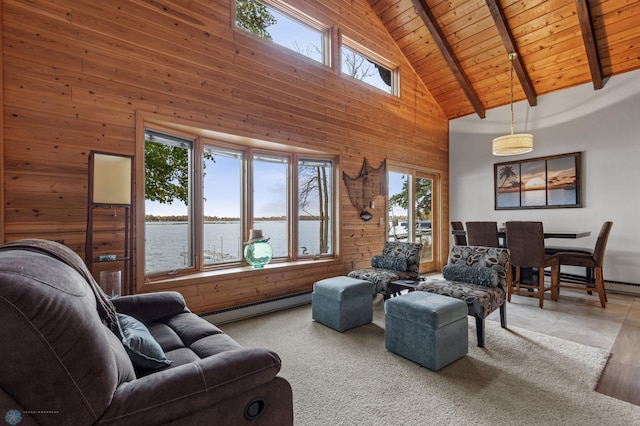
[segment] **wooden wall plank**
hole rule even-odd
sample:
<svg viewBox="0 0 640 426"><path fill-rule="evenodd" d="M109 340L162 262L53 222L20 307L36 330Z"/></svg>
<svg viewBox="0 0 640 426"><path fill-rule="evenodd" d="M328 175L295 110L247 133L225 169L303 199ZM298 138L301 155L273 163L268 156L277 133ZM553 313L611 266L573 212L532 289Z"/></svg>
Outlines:
<svg viewBox="0 0 640 426"><path fill-rule="evenodd" d="M84 252L87 197L87 159L91 150L135 155L136 117L143 112L196 127L339 154L339 170L356 175L364 157L376 164L385 159L446 175L448 170L448 119L408 63L366 0L314 2L291 0L292 6L319 19L400 66L402 97L388 95L340 76L335 69L319 65L232 27L231 0L215 2L196 0L189 3L136 0L120 3L85 0L4 0L3 4L3 49L4 167L2 171L4 204L2 231L6 240L35 237L61 241L83 256ZM363 222L351 204L340 179L340 256L335 262L196 277L155 284L137 283L143 291L178 289L196 313L310 290L316 280L349 272L353 264L367 265L372 255L379 252L386 237L385 225ZM96 222L95 246L122 251L122 230L103 217ZM387 215L383 201L375 208L376 217ZM440 225L448 229L448 202ZM448 245L446 234L438 243Z"/></svg>

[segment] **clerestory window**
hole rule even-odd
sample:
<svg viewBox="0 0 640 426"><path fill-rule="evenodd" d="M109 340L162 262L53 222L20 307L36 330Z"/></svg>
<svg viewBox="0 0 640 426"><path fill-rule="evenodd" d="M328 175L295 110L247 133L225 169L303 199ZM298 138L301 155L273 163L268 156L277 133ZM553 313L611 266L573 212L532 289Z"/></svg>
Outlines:
<svg viewBox="0 0 640 426"><path fill-rule="evenodd" d="M339 48L340 60L338 64L332 64L331 58L338 55L332 54L332 50L338 48L331 45L329 26L297 10L282 0L235 0L235 26L286 48L324 65L333 66L340 75L360 81L374 88L399 97L400 93L398 67L385 58L347 37L342 36Z"/></svg>
<svg viewBox="0 0 640 426"><path fill-rule="evenodd" d="M387 93L397 95L399 94L398 75L396 68L389 64L381 57L346 37L342 37L341 56L341 74L358 80Z"/></svg>
<svg viewBox="0 0 640 426"><path fill-rule="evenodd" d="M312 18L301 13L283 2L273 1L278 7L255 0L236 0L235 5L236 16L235 23L237 27L241 28L322 64L330 65L328 28Z"/></svg>

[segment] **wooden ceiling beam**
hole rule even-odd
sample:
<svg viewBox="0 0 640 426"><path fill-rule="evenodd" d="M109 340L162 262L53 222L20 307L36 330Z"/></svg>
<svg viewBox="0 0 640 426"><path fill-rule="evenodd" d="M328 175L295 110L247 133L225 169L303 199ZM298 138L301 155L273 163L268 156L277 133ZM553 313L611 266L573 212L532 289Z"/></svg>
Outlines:
<svg viewBox="0 0 640 426"><path fill-rule="evenodd" d="M436 20L429 8L425 0L412 0L415 9L429 31L444 57L447 63L476 112L480 118L486 118L486 111L480 99L467 76L463 70L452 49Z"/></svg>
<svg viewBox="0 0 640 426"><path fill-rule="evenodd" d="M593 84L595 90L601 89L603 86L602 70L599 57L592 24L588 0L575 0L576 8L581 30L587 56Z"/></svg>
<svg viewBox="0 0 640 426"><path fill-rule="evenodd" d="M498 0L485 0L504 45L508 53L516 53L516 57L512 62L517 76L530 105L530 106L537 106L537 96L531 80L526 70L522 57L519 52L513 36L501 6Z"/></svg>

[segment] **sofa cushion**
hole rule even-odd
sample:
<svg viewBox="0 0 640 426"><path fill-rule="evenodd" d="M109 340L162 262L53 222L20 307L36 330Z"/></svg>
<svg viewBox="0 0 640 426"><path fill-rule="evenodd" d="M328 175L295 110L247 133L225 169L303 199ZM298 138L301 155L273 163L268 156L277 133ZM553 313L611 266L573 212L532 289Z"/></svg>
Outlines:
<svg viewBox="0 0 640 426"><path fill-rule="evenodd" d="M133 317L124 314L118 313L118 319L123 335L123 344L133 364L136 368L155 369L170 365L171 361L167 359L165 353L144 324Z"/></svg>
<svg viewBox="0 0 640 426"><path fill-rule="evenodd" d="M443 268L443 277L447 280L465 282L490 287L495 287L498 285L499 279L497 271L491 268L480 266L452 265L448 265Z"/></svg>
<svg viewBox="0 0 640 426"><path fill-rule="evenodd" d="M408 270L407 262L407 258L403 256L374 255L371 260L372 267L377 268L394 270L404 272Z"/></svg>

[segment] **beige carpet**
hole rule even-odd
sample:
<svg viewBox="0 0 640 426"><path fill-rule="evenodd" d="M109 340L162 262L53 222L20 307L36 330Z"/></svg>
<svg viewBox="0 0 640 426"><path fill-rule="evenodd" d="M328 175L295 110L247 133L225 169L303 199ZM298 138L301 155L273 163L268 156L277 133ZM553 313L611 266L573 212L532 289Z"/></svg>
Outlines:
<svg viewBox="0 0 640 426"><path fill-rule="evenodd" d="M374 300L374 323L340 333L311 320L311 304L267 315L219 326L244 346L264 346L277 352L282 359L281 375L292 384L294 399L295 425L616 425L640 424L640 407L598 393L593 390L609 355L606 351L512 327L506 330L493 321L487 321L486 348L481 349L476 346L474 320L469 320L469 355L437 371L433 372L386 350L384 344L384 317L382 300Z"/></svg>

